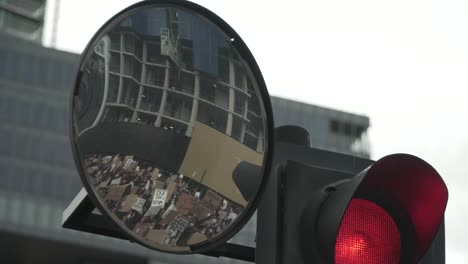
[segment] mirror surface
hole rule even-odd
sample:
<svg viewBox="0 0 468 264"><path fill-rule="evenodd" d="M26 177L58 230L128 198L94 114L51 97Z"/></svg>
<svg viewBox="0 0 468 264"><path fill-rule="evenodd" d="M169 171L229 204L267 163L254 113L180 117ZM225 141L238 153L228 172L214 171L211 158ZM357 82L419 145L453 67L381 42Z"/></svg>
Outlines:
<svg viewBox="0 0 468 264"><path fill-rule="evenodd" d="M169 252L190 252L192 246L207 245L226 234L246 212L259 189L266 155L266 116L258 85L248 64L233 45L234 40L207 19L186 9L175 7L154 7L150 5L125 13L107 26L85 52L73 101L73 135L83 180L106 214L137 241L154 249ZM240 174L235 173L242 164L247 164Z"/></svg>

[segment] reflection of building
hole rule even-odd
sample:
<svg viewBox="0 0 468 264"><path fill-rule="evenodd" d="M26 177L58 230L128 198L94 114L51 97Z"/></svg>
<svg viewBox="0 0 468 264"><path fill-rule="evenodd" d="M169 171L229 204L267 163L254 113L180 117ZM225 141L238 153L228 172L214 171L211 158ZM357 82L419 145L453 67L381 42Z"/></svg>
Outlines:
<svg viewBox="0 0 468 264"><path fill-rule="evenodd" d="M0 3L0 32L4 33L39 43L42 41L42 37L46 0L2 0Z"/></svg>
<svg viewBox="0 0 468 264"><path fill-rule="evenodd" d="M54 256L61 247L73 247L77 248L81 245L93 246L96 250L103 249L113 250L112 256L118 252L137 255L149 259L154 263L242 263L235 261L199 256L174 256L150 251L140 246L123 241L67 230L60 228L62 211L80 189L81 184L72 160L68 137L67 122L68 101L78 59L77 55L48 49L11 37L1 36L0 43L0 168L1 173L0 190L0 238L12 240L11 236L4 236L3 232L8 231L18 237L22 234L28 237L22 241L34 241L38 238L59 241L59 245L53 243ZM276 118L277 124L291 123L296 124L303 124L301 120L311 120L314 112L314 107L288 101L289 108L282 111L288 114L277 114ZM242 231L233 238L234 242L254 246L256 218L253 218ZM312 129L326 135L331 133L330 118L318 122ZM345 146L336 147L331 139L328 144L317 142L314 136L314 131L310 131L312 135L312 144L319 147L348 151ZM122 263L119 261L96 258L96 254L86 259L87 263ZM336 120L356 125L363 125L352 119L343 113L341 117L337 115ZM33 247L51 251L50 243L40 242ZM279 109L282 99L273 98L273 106L275 113ZM12 261L2 261L5 253L0 256L1 263L15 263ZM336 113L332 110L323 109L324 112ZM80 250L80 255L90 251ZM70 253L68 261L75 255ZM24 254L35 254L29 251ZM9 251L17 252L16 248Z"/></svg>
<svg viewBox="0 0 468 264"><path fill-rule="evenodd" d="M143 32L130 31L125 25L131 22L137 23L136 19L122 22L121 26L103 38L97 46L87 67L91 69L98 69L100 76L91 76L85 72L82 89L93 90L89 93L104 95L105 102L102 106L102 98L95 98L95 107L88 107L85 111L90 112L79 120L81 133L101 122L135 122L167 129L190 137L197 121L208 125L260 152L263 150L263 131L259 103L250 80L236 52L232 50L218 31L199 18L184 13L174 16L169 13L161 12L160 16L170 18L171 26L160 22L160 30L147 31L143 25L138 28ZM204 50L206 46L214 46L219 52L215 55L207 56ZM206 38L200 39L191 31L206 31ZM172 44L171 37L177 34L177 44ZM190 20L193 25L184 27L184 20ZM173 53L170 49L177 49Z"/></svg>

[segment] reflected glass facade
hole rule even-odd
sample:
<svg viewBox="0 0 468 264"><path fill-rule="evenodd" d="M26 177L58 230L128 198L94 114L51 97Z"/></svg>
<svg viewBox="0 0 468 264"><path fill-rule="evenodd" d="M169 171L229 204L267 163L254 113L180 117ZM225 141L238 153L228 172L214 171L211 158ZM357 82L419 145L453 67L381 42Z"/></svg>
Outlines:
<svg viewBox="0 0 468 264"><path fill-rule="evenodd" d="M62 212L82 186L73 163L68 136L67 119L69 96L73 83L79 56L46 48L8 36L2 36L0 40L0 176L0 229L40 236L78 244L88 244L107 249L116 250L147 257L150 263L243 263L229 259L219 259L201 256L179 256L156 253L140 246L127 242L60 228ZM311 133L312 146L316 147L369 157L369 147L352 147L359 142L365 142L365 132L369 125L369 118L295 102L276 97L272 99L276 125L295 124L305 126ZM232 242L255 246L256 217L253 217L240 233L233 238ZM139 107L144 111L153 112L161 107L150 98L158 98L162 94L157 90L146 94ZM227 62L225 69L226 79L235 85L244 82L228 75L237 70ZM233 105L235 112L248 114L244 104ZM157 54L147 54L147 60L160 61ZM109 101L117 100L118 92L108 93ZM195 82L192 75L188 74L182 79L188 83ZM192 85L180 85L181 89L191 89ZM142 121L148 118L142 114ZM118 37L125 39L125 34ZM123 42L116 42L117 47ZM211 98L208 92L205 97ZM114 80L110 80L111 87Z"/></svg>

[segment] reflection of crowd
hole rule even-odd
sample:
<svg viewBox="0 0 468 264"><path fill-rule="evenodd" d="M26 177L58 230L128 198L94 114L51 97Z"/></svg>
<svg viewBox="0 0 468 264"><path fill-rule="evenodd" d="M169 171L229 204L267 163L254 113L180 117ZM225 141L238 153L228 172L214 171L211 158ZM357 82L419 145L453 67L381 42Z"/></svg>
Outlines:
<svg viewBox="0 0 468 264"><path fill-rule="evenodd" d="M233 222L242 211L243 207L225 198L219 194L196 181L184 176L157 168L150 163L136 159L132 156L112 155L98 155L87 155L85 161L88 178L107 206L127 227L142 237L153 242L175 246L185 246L200 243L219 235Z"/></svg>

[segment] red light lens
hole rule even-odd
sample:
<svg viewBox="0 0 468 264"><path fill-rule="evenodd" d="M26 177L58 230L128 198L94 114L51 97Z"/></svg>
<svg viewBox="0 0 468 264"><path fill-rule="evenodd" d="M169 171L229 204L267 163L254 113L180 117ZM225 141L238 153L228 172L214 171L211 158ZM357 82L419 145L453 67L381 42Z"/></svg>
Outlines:
<svg viewBox="0 0 468 264"><path fill-rule="evenodd" d="M397 264L400 262L401 246L400 232L392 217L382 208L370 201L362 199L353 198L350 203L346 211L340 226L335 247L335 264Z"/></svg>

